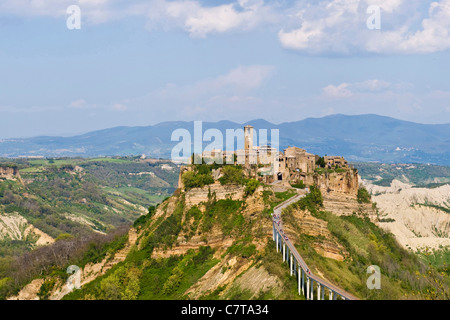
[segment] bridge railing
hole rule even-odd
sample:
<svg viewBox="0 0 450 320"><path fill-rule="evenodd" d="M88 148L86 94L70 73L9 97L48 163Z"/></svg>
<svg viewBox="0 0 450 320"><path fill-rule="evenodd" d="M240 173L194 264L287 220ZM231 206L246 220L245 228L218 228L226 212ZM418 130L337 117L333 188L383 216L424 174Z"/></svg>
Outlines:
<svg viewBox="0 0 450 320"><path fill-rule="evenodd" d="M294 245L290 241L285 239L284 234L281 230L277 224L273 219L273 228L277 233L277 237L281 238L282 242L281 243L287 246L290 253L288 259L288 261L294 257L297 264L300 268L305 274L307 278L312 280L319 284L323 287L339 295L344 299L351 300L357 300L357 298L325 280L318 277L312 273L306 263L298 252ZM281 210L296 201L303 196L299 194L274 207L274 214L280 210L280 222L281 220ZM291 266L292 268L292 261ZM275 239L275 233L274 236Z"/></svg>

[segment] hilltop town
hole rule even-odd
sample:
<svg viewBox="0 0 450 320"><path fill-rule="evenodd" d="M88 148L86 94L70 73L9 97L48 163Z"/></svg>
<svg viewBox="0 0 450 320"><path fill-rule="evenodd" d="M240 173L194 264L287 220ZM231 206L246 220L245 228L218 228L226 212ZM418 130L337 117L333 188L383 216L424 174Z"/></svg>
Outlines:
<svg viewBox="0 0 450 320"><path fill-rule="evenodd" d="M290 146L282 151L279 151L275 148L269 145L254 145L254 130L253 126L248 125L244 127L244 149L242 149L231 152L215 149L211 151L204 151L202 155L203 162L210 163L230 163L229 158L232 159L231 163L243 169L247 178L252 178L266 184L278 183L287 186L302 186L315 185L325 192L335 192L344 193L355 196L357 195L359 185L357 169L350 167L346 159L340 156L327 156L321 157L298 147ZM188 165L181 168L179 179L179 188L183 188L182 176L184 172L192 170L192 166ZM215 180L219 180L222 174L219 167L213 174Z"/></svg>

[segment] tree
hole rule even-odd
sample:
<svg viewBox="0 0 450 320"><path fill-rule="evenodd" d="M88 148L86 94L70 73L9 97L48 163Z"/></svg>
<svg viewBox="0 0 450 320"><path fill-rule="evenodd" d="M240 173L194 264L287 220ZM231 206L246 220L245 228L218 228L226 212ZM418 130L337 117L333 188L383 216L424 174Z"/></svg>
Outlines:
<svg viewBox="0 0 450 320"><path fill-rule="evenodd" d="M214 183L214 180L210 173L200 174L202 173L196 173L192 171L188 171L182 174L182 181L186 190L188 190L194 188L200 188L206 185L208 185Z"/></svg>
<svg viewBox="0 0 450 320"><path fill-rule="evenodd" d="M369 193L364 187L361 187L358 189L357 198L358 203L370 203L371 199L371 197Z"/></svg>
<svg viewBox="0 0 450 320"><path fill-rule="evenodd" d="M260 182L258 180L254 179L249 179L246 184L245 193L247 196L253 194L260 184Z"/></svg>
<svg viewBox="0 0 450 320"><path fill-rule="evenodd" d="M245 183L245 181L244 174L242 168L235 166L227 165L222 168L222 170L223 176L218 180L220 181L222 185L229 184L239 184L241 185Z"/></svg>
<svg viewBox="0 0 450 320"><path fill-rule="evenodd" d="M324 161L324 157L318 157L320 158L316 161L316 165L317 165L322 168L325 168L326 164L325 159Z"/></svg>

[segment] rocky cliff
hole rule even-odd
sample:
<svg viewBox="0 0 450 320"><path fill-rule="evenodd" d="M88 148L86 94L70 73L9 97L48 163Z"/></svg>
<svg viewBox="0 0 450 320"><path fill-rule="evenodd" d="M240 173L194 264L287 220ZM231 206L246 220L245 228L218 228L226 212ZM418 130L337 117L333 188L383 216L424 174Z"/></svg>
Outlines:
<svg viewBox="0 0 450 320"><path fill-rule="evenodd" d="M317 173L305 174L299 173L295 180L303 180L305 185L315 185L320 188L322 193L328 193L332 192L337 193L348 195L356 197L358 190L359 186L359 182L358 175L357 171L353 169L347 169L337 172L338 171L331 172L325 171L322 173Z"/></svg>
<svg viewBox="0 0 450 320"><path fill-rule="evenodd" d="M17 167L13 166L0 166L0 179L14 180L20 178L19 171Z"/></svg>
<svg viewBox="0 0 450 320"><path fill-rule="evenodd" d="M214 196L216 200L224 200L226 199L239 200L243 199L245 186L229 185L222 186L217 180L214 184L201 188L195 188L188 191L185 194L186 206L191 207L197 205L203 202L207 202L211 196Z"/></svg>

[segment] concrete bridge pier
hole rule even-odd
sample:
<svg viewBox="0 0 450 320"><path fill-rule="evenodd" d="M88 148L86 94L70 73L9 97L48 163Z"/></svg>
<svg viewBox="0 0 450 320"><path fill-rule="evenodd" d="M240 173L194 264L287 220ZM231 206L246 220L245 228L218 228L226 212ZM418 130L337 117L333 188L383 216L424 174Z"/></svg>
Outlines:
<svg viewBox="0 0 450 320"><path fill-rule="evenodd" d="M317 283L317 300L321 300L321 284L319 283Z"/></svg>
<svg viewBox="0 0 450 320"><path fill-rule="evenodd" d="M283 262L285 262L286 258L285 260L286 256L286 245L283 240Z"/></svg>
<svg viewBox="0 0 450 320"><path fill-rule="evenodd" d="M307 277L306 288L306 294L307 292L306 296L307 300L310 300L310 279L311 278Z"/></svg>
<svg viewBox="0 0 450 320"><path fill-rule="evenodd" d="M294 259L294 275L297 276L298 276L297 261L298 260Z"/></svg>
<svg viewBox="0 0 450 320"><path fill-rule="evenodd" d="M301 287L302 293L305 297L305 274L301 268L301 273L302 277L301 282Z"/></svg>
<svg viewBox="0 0 450 320"><path fill-rule="evenodd" d="M294 275L293 274L293 258L291 253L290 255L290 276Z"/></svg>
<svg viewBox="0 0 450 320"><path fill-rule="evenodd" d="M329 290L329 300L333 300L333 291L331 290Z"/></svg>
<svg viewBox="0 0 450 320"><path fill-rule="evenodd" d="M279 251L279 239L277 231L276 233L276 246L277 254Z"/></svg>

